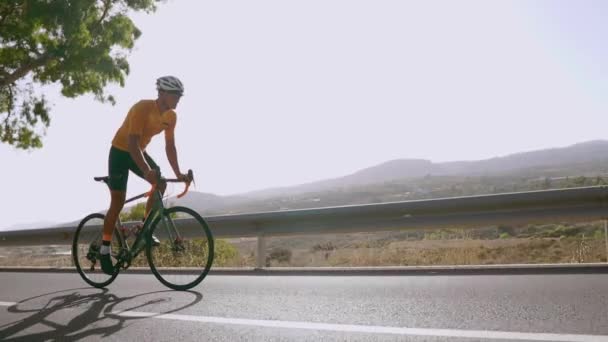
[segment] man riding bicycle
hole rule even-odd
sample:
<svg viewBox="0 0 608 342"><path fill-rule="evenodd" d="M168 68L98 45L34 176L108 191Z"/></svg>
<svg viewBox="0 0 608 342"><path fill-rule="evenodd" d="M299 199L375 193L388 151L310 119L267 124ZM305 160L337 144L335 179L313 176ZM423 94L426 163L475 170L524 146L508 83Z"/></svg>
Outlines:
<svg viewBox="0 0 608 342"><path fill-rule="evenodd" d="M175 109L184 91L183 85L178 78L171 76L165 76L157 79L158 98L154 100L142 100L136 103L129 111L123 123L114 136L110 150L108 167L109 173L109 184L111 195L110 207L105 217L101 250L101 264L103 272L107 274L114 274L114 266L110 257L112 235L118 216L125 203L129 170L154 185L160 177L160 170L158 166L145 150L152 137L164 131L165 135L165 149L168 160L177 178L184 181L188 181L188 176L181 173L178 162L174 133L177 118ZM153 196L149 196L146 206L146 217L150 211L153 203ZM164 193L165 185L161 183L157 185L157 189ZM157 239L153 237L154 243L158 243Z"/></svg>

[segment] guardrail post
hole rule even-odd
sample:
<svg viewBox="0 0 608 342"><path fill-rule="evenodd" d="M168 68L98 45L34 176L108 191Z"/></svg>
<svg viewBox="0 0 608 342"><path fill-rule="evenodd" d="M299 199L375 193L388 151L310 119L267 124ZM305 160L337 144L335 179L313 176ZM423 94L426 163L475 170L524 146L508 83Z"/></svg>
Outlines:
<svg viewBox="0 0 608 342"><path fill-rule="evenodd" d="M608 220L604 220L604 226L605 230L604 233L605 237L606 251L606 261L608 264Z"/></svg>
<svg viewBox="0 0 608 342"><path fill-rule="evenodd" d="M265 267L266 248L265 243L265 237L263 233L259 233L257 239L257 256L256 269L261 269Z"/></svg>

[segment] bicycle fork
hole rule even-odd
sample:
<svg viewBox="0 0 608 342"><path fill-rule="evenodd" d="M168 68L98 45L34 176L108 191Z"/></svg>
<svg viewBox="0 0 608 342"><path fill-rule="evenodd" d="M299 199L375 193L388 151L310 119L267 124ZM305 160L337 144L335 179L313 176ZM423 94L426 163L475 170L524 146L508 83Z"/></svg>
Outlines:
<svg viewBox="0 0 608 342"><path fill-rule="evenodd" d="M184 241L182 237L176 227L175 224L171 218L162 214L161 221L166 230L169 241L171 241L171 250L174 252L181 252L185 250L184 244L183 243Z"/></svg>

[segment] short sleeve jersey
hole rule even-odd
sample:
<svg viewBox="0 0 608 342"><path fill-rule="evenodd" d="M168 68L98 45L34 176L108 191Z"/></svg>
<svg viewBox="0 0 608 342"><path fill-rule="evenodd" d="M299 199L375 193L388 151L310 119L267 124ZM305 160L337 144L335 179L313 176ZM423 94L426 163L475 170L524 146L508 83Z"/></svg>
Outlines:
<svg viewBox="0 0 608 342"><path fill-rule="evenodd" d="M128 151L128 135L140 135L140 147L143 151L149 143L152 137L166 130L167 138L173 138L174 130L176 123L176 113L171 109L161 114L155 100L141 100L130 109L123 123L116 133L112 141L112 146L124 151Z"/></svg>

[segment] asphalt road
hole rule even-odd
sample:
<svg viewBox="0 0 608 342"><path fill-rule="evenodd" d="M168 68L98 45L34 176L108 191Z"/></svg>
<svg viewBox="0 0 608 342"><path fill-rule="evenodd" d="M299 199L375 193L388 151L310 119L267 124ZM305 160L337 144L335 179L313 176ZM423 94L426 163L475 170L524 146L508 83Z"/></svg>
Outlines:
<svg viewBox="0 0 608 342"><path fill-rule="evenodd" d="M377 276L267 276L211 275L200 285L188 292L176 292L167 289L150 274L122 274L108 289L100 290L88 287L75 273L22 273L0 272L0 341L96 340L195 341L488 341L497 340L522 341L608 341L608 274Z"/></svg>

